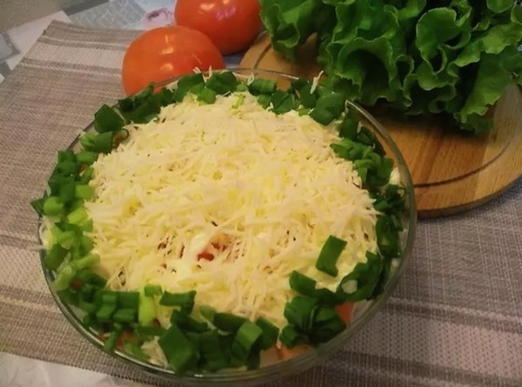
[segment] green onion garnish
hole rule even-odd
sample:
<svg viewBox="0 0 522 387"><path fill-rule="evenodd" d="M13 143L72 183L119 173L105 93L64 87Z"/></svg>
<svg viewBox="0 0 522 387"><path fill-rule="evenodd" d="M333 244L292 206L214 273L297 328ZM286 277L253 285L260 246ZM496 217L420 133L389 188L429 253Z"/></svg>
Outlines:
<svg viewBox="0 0 522 387"><path fill-rule="evenodd" d="M54 244L50 249L48 249L43 259L44 264L47 269L52 270L56 270L62 263L64 259L68 252L69 251L58 244Z"/></svg>
<svg viewBox="0 0 522 387"><path fill-rule="evenodd" d="M266 319L260 316L255 323L263 332L261 338L260 344L260 348L264 350L269 348L276 344L279 333L279 328Z"/></svg>
<svg viewBox="0 0 522 387"><path fill-rule="evenodd" d="M228 366L228 360L223 350L222 343L220 339L220 336L216 330L204 332L200 336L199 347L203 361L204 368L209 371L214 372L219 370Z"/></svg>
<svg viewBox="0 0 522 387"><path fill-rule="evenodd" d="M108 153L112 150L113 146L113 132L105 132L97 135L96 134L88 133L84 134L80 139L80 143L86 151L90 151L98 153Z"/></svg>
<svg viewBox="0 0 522 387"><path fill-rule="evenodd" d="M144 288L144 292L145 296L150 297L156 296L162 294L162 290L161 286L157 285L146 285Z"/></svg>
<svg viewBox="0 0 522 387"><path fill-rule="evenodd" d="M248 320L241 325L236 334L232 343L231 351L233 356L237 359L241 361L246 361L254 345L263 333L262 329Z"/></svg>
<svg viewBox="0 0 522 387"><path fill-rule="evenodd" d="M272 107L272 111L276 114L281 114L291 111L295 106L295 100L293 95L287 92L277 90L271 95L270 100Z"/></svg>
<svg viewBox="0 0 522 387"><path fill-rule="evenodd" d="M236 78L232 72L228 71L219 72L212 74L206 82L206 87L212 90L218 94L226 94L235 91L237 86L238 82Z"/></svg>
<svg viewBox="0 0 522 387"><path fill-rule="evenodd" d="M248 320L244 318L230 313L215 313L213 321L214 326L223 331L234 332L238 330L240 326Z"/></svg>
<svg viewBox="0 0 522 387"><path fill-rule="evenodd" d="M112 317L113 320L117 322L124 323L131 323L135 321L136 319L136 309L134 308L122 308L116 310Z"/></svg>
<svg viewBox="0 0 522 387"><path fill-rule="evenodd" d="M173 324L159 340L159 344L164 353L171 368L180 374L192 368L197 364L198 356L197 350L193 343L186 337L176 324Z"/></svg>
<svg viewBox="0 0 522 387"><path fill-rule="evenodd" d="M337 276L338 272L336 265L338 259L345 247L347 242L334 236L329 236L322 248L316 264L317 269L326 273L332 276Z"/></svg>
<svg viewBox="0 0 522 387"><path fill-rule="evenodd" d="M64 204L59 197L49 196L43 203L43 213L48 216L57 216L63 214L64 210Z"/></svg>
<svg viewBox="0 0 522 387"><path fill-rule="evenodd" d="M183 293L172 293L165 291L159 301L160 305L169 306L178 306L185 310L191 312L194 305L194 300L196 295L196 291L191 291Z"/></svg>
<svg viewBox="0 0 522 387"><path fill-rule="evenodd" d="M248 89L252 95L267 94L271 94L275 92L277 88L277 85L275 81L266 79L255 79L248 85Z"/></svg>
<svg viewBox="0 0 522 387"><path fill-rule="evenodd" d="M124 121L122 117L113 109L106 105L103 105L95 114L94 126L96 131L100 133L106 132L117 131L121 129L124 125Z"/></svg>
<svg viewBox="0 0 522 387"><path fill-rule="evenodd" d="M183 312L174 310L171 316L171 322L177 324L179 328L185 331L198 332L204 332L208 330L208 325L204 322L198 321L187 314Z"/></svg>

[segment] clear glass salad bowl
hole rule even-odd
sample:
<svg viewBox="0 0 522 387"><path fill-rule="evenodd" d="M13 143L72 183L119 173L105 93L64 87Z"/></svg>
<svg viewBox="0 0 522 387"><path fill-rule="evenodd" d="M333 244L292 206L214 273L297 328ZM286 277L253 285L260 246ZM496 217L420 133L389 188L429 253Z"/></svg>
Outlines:
<svg viewBox="0 0 522 387"><path fill-rule="evenodd" d="M144 371L170 381L196 385L233 384L241 385L262 383L305 370L327 356L334 353L348 342L348 340L366 324L384 304L393 291L408 262L414 239L416 220L416 211L414 193L411 177L401 153L387 131L366 110L347 100L347 106L360 114L361 123L373 132L384 147L387 157L394 159L394 165L399 169L401 185L405 188L406 209L403 214L404 230L401 235L402 240L401 255L398 265L392 266L392 271L382 293L376 298L369 301L359 302L355 304L351 321L347 328L333 339L319 346L294 357L252 370L226 370L215 373L188 374L178 375L172 370L140 360L117 349L108 354ZM53 287L54 273L43 266L44 250L41 254L42 269L50 291L56 303L71 325L100 350L104 349L104 344L96 332L82 324L82 311L62 301ZM245 80L250 77L262 78L275 80L280 88L286 88L296 77L286 74L273 71L246 69L231 69L237 77ZM162 87L177 82L176 78L156 85ZM70 149L77 149L79 145L79 137L70 145ZM90 131L95 128L92 122L84 131Z"/></svg>

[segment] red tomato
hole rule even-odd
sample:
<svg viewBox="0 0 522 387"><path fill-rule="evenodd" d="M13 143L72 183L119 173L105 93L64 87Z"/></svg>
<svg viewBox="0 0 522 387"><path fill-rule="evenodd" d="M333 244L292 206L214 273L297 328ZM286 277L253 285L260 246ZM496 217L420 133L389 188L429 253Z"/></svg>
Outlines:
<svg viewBox="0 0 522 387"><path fill-rule="evenodd" d="M175 16L177 24L196 29L206 34L216 45L224 55L240 51L248 47L256 39L261 27L261 20L259 15L260 9L258 0L178 0L175 9Z"/></svg>
<svg viewBox="0 0 522 387"><path fill-rule="evenodd" d="M343 304L335 306L335 309L340 318L347 324L351 321L352 310L353 308L353 303L349 302L346 302Z"/></svg>
<svg viewBox="0 0 522 387"><path fill-rule="evenodd" d="M214 259L214 255L206 250L198 254L198 260L203 259L210 261L212 261Z"/></svg>
<svg viewBox="0 0 522 387"><path fill-rule="evenodd" d="M136 38L129 46L124 56L122 70L122 81L126 94L132 94L144 88L151 82L157 82L169 79L176 76L192 72L195 67L205 71L210 67L216 69L224 67L224 61L219 51L206 35L198 31L179 26L162 27L147 31Z"/></svg>
<svg viewBox="0 0 522 387"><path fill-rule="evenodd" d="M303 345L298 345L294 347L291 349L288 348L283 345L281 348L277 348L279 361L280 360L287 360L294 357L299 355L311 349L312 347L308 345L302 344Z"/></svg>

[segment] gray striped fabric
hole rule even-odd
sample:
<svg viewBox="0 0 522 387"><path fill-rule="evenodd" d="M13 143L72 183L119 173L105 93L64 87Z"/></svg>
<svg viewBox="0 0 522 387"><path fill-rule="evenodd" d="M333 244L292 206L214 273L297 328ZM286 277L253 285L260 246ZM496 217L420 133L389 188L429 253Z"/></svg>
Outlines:
<svg viewBox="0 0 522 387"><path fill-rule="evenodd" d="M344 349L314 368L274 384L278 386L410 385L421 386L457 385L522 386L522 185L520 181L498 199L474 211L444 219L420 222L412 261L389 303ZM0 87L0 350L17 354L95 370L139 381L157 384L161 382L125 365L94 348L70 326L54 304L46 288L34 247L36 243L36 218L29 206L30 199L40 195L53 164L56 150L68 145L90 121L99 104L114 102L120 95L119 68L126 44L136 35L134 31L90 30L54 21L26 57Z"/></svg>

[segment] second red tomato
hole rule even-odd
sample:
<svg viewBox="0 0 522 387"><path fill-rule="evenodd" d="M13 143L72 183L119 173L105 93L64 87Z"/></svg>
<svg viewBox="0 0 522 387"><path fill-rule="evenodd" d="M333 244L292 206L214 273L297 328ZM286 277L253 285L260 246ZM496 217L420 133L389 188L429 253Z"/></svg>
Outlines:
<svg viewBox="0 0 522 387"><path fill-rule="evenodd" d="M240 51L247 48L256 38L261 28L261 21L259 16L260 8L258 0L178 0L175 9L175 14L176 22L180 25L196 29L206 34L220 50L222 54L229 54Z"/></svg>

